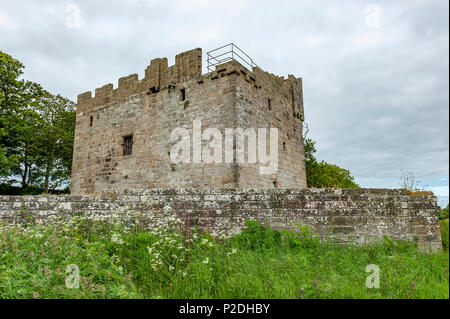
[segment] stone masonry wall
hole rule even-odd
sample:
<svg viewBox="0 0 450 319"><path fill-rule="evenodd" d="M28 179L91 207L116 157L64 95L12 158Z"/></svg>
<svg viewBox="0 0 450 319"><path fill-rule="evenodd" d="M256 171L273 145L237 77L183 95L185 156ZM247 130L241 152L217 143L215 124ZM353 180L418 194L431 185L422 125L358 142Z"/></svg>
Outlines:
<svg viewBox="0 0 450 319"><path fill-rule="evenodd" d="M139 81L137 73L119 79L117 89L111 83L95 90L95 97L89 92L78 95L73 160L71 193L75 195L99 194L104 190L163 188L305 188L306 182L303 142L302 137L303 103L301 79L290 75L287 79L267 73L256 67L251 72L235 61L219 65L216 71L201 75L202 54L199 48L176 55L174 66L167 66L167 58L154 59L146 69L144 78ZM277 174L267 175L259 174L260 163L253 164L221 163L186 163L172 164L169 151L175 142L169 142L170 134L174 128L183 127L190 130L192 139L192 127L194 119L202 119L202 129L217 127L225 137L224 128L266 128L275 127L279 129L278 148L279 160ZM133 135L133 150L131 155L123 155L124 137ZM202 147L206 147L207 141L202 141Z"/></svg>
<svg viewBox="0 0 450 319"><path fill-rule="evenodd" d="M168 206L190 227L195 226L208 229L213 235L222 232L235 233L242 229L246 220L253 219L270 224L273 228L296 230L291 221L309 225L324 239L330 237L341 242L368 243L387 236L400 240L416 239L422 247L441 248L441 242L436 199L434 195L421 196L409 195L405 190L371 189L213 189L151 189L144 191L135 191L122 195L112 193L99 196L0 196L0 221L12 222L16 223L25 221L27 215L35 220L44 219L57 215L87 214L86 216L100 215L108 218L115 209L123 208L127 211L159 211Z"/></svg>

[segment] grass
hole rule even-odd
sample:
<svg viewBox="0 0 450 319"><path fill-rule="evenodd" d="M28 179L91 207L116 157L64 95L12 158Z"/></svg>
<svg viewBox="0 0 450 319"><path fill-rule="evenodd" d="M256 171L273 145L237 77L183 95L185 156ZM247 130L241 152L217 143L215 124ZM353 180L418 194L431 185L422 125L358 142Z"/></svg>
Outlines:
<svg viewBox="0 0 450 319"><path fill-rule="evenodd" d="M449 219L445 219L447 220L440 220L440 225L442 244L443 248L447 250L449 249Z"/></svg>
<svg viewBox="0 0 450 319"><path fill-rule="evenodd" d="M252 221L247 222L247 229L240 234L216 239L209 235L191 229L188 239L180 229L181 221L168 213L162 222L149 229L138 222L130 225L119 222L110 223L82 218L74 218L49 224L6 225L0 229L0 298L305 298L449 298L449 258L448 251L429 253L419 250L414 243L397 243L389 240L369 246L342 246L330 242L322 244L307 226L299 226L299 233L279 232ZM368 264L376 264L380 270L380 288L366 288L366 279L371 273L365 271ZM76 275L72 270L66 271L67 265L76 265L79 270L79 288L68 288L65 281L72 282Z"/></svg>

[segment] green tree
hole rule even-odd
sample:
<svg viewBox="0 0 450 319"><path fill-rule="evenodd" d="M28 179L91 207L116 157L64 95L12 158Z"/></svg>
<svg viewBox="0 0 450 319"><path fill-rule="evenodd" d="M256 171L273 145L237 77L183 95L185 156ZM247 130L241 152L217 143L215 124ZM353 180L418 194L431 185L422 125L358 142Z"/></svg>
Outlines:
<svg viewBox="0 0 450 319"><path fill-rule="evenodd" d="M70 180L72 161L72 157L75 123L75 103L59 95L55 96L46 92L39 105L40 122L39 135L41 144L38 163L42 170L43 176L43 191L48 192L50 186L54 188L58 187Z"/></svg>
<svg viewBox="0 0 450 319"><path fill-rule="evenodd" d="M67 185L70 181L73 143L75 122L75 103L59 95L53 95L42 88L39 84L19 79L24 67L20 61L14 59L6 53L0 52L0 177L10 182L20 179L22 191L26 192L29 187L40 188L47 192L51 188Z"/></svg>
<svg viewBox="0 0 450 319"><path fill-rule="evenodd" d="M359 188L359 184L355 183L354 178L350 173L351 172L336 165L327 163L323 161L318 162L314 154L316 150L315 146L316 142L311 139L305 139L304 144L305 153L306 175L308 187L325 188Z"/></svg>
<svg viewBox="0 0 450 319"><path fill-rule="evenodd" d="M1 51L0 52L0 177L8 175L11 167L17 164L17 159L15 155L11 153L11 140L10 138L14 115L20 104L22 90L25 84L23 80L19 80L19 76L23 73L23 64L9 55Z"/></svg>
<svg viewBox="0 0 450 319"><path fill-rule="evenodd" d="M8 157L7 157L6 153L6 149L4 149L1 145L0 148L0 177L3 176L7 175L10 166Z"/></svg>
<svg viewBox="0 0 450 319"><path fill-rule="evenodd" d="M15 161L10 170L13 176L20 176L22 190L27 189L30 185L37 186L38 182L38 175L36 174L39 170L37 163L39 159L38 157L41 144L40 139L40 116L37 106L44 93L43 88L38 84L26 80L20 91L20 106L14 109L10 114L7 125L8 131L7 144L9 148L9 152L10 156L14 157Z"/></svg>

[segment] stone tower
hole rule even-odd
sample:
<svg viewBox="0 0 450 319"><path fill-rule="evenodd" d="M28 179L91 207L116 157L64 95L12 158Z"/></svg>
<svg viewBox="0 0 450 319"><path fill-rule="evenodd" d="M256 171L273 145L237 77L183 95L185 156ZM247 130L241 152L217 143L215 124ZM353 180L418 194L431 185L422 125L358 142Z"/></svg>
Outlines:
<svg viewBox="0 0 450 319"><path fill-rule="evenodd" d="M144 78L139 81L137 73L119 79L117 88L113 89L113 84L107 84L95 90L95 96L88 92L79 95L77 101L76 121L71 190L71 194L87 194L100 193L104 190L162 188L306 188L306 182L302 126L304 118L302 88L302 79L289 75L287 79L270 74L255 66L248 69L234 59L216 65L213 71L202 75L202 50L198 48L176 55L174 66L168 66L167 58L155 58L146 69ZM185 128L192 131L194 120L201 120L202 129L216 128L224 134L225 129L278 128L278 168L274 174L260 174L260 163L236 162L236 154L232 162L210 163L173 163L170 152L176 142L169 139L174 128ZM201 140L202 149L207 148L208 140ZM247 146L244 152L247 160L249 150ZM246 146L250 137L246 135L244 140ZM236 138L232 145L235 153Z"/></svg>

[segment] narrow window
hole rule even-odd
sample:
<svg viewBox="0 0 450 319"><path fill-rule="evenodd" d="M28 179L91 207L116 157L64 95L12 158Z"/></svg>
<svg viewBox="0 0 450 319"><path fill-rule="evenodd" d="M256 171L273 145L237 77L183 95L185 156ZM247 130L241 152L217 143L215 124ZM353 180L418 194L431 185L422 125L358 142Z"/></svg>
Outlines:
<svg viewBox="0 0 450 319"><path fill-rule="evenodd" d="M128 135L130 136L125 136L123 139L123 154L124 156L133 154L132 153L133 141L133 135Z"/></svg>
<svg viewBox="0 0 450 319"><path fill-rule="evenodd" d="M186 96L185 88L181 88L183 89L180 89L180 100L183 101L185 100Z"/></svg>
<svg viewBox="0 0 450 319"><path fill-rule="evenodd" d="M274 180L273 183L274 189L277 189L278 188L278 184L276 180Z"/></svg>
<svg viewBox="0 0 450 319"><path fill-rule="evenodd" d="M93 125L93 116L90 116L90 127L94 126Z"/></svg>
<svg viewBox="0 0 450 319"><path fill-rule="evenodd" d="M283 142L283 151L286 151L286 142Z"/></svg>
<svg viewBox="0 0 450 319"><path fill-rule="evenodd" d="M268 102L268 109L271 110L272 110L271 100L269 97Z"/></svg>

